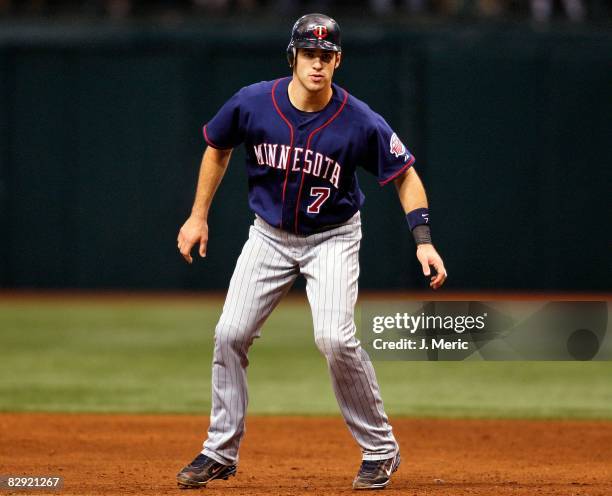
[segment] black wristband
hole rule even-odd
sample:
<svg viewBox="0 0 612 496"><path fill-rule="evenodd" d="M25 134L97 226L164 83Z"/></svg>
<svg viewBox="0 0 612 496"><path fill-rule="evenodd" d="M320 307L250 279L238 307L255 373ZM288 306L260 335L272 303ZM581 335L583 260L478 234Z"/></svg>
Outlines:
<svg viewBox="0 0 612 496"><path fill-rule="evenodd" d="M429 212L428 208L418 208L411 211L406 214L406 219L411 230L414 230L415 227L421 225L429 225Z"/></svg>
<svg viewBox="0 0 612 496"><path fill-rule="evenodd" d="M412 231L413 236L416 244L418 245L423 244L432 244L431 235L431 231L429 226L423 224L415 227Z"/></svg>
<svg viewBox="0 0 612 496"><path fill-rule="evenodd" d="M428 208L418 208L411 211L406 214L406 219L411 230L416 244L418 245L423 244L431 244L431 230L429 226L429 212Z"/></svg>

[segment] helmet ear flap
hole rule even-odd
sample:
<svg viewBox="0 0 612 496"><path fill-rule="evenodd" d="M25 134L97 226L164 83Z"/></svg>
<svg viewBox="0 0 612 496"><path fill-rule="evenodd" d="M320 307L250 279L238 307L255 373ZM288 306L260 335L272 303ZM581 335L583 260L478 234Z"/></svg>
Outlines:
<svg viewBox="0 0 612 496"><path fill-rule="evenodd" d="M296 48L290 45L287 50L287 58L289 65L290 68L294 68L293 67L295 63L296 55Z"/></svg>

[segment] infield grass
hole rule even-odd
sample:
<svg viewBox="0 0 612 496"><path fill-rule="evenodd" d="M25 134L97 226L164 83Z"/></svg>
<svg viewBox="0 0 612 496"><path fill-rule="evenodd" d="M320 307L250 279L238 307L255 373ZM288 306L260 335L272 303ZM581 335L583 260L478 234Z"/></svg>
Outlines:
<svg viewBox="0 0 612 496"><path fill-rule="evenodd" d="M0 411L191 413L208 414L210 406L210 375L214 326L221 310L222 300L203 296L201 300L135 301L0 301ZM563 418L593 418L612 419L612 362L374 362L388 413L393 416ZM264 326L262 338L256 341L250 355L250 414L338 414L338 408L331 389L326 364L313 343L311 317L305 298L284 300Z"/></svg>

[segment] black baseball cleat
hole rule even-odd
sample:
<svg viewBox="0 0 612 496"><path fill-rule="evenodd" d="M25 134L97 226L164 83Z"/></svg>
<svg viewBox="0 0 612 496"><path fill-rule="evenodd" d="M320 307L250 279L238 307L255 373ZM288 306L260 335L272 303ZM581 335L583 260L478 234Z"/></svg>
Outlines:
<svg viewBox="0 0 612 496"><path fill-rule="evenodd" d="M234 476L237 470L236 465L224 465L203 454L200 453L192 462L181 470L177 475L177 480L179 488L185 489L192 488L205 487L207 483L215 479L220 479L227 480L229 476Z"/></svg>
<svg viewBox="0 0 612 496"><path fill-rule="evenodd" d="M389 484L391 476L398 468L401 460L399 452L393 457L388 459L378 460L363 460L358 473L353 482L353 489L358 490L362 490L383 489Z"/></svg>

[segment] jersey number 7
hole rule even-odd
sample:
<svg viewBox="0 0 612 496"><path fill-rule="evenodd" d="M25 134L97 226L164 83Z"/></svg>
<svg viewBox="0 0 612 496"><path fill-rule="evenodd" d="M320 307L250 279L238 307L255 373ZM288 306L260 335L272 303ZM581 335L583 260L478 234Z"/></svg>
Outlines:
<svg viewBox="0 0 612 496"><path fill-rule="evenodd" d="M314 201L307 207L307 212L316 214L319 213L321 207L325 201L329 198L330 194L330 187L312 187L310 191L310 195L316 197Z"/></svg>

